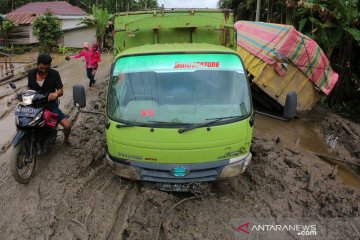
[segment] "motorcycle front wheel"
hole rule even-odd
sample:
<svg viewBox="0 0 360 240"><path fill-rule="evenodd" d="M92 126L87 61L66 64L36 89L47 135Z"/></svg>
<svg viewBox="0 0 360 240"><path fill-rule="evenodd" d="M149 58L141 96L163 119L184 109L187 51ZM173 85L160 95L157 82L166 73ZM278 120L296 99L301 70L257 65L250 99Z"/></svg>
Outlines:
<svg viewBox="0 0 360 240"><path fill-rule="evenodd" d="M11 174L18 183L23 184L27 184L30 180L34 173L36 160L36 153L34 147L31 152L32 147L30 138L23 138L17 145L13 146L11 151L10 162Z"/></svg>

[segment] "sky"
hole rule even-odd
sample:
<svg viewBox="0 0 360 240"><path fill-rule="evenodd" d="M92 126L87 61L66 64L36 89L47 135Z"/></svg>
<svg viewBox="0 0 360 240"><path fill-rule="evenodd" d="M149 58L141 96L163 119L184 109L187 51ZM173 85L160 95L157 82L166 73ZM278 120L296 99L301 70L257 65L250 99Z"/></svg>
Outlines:
<svg viewBox="0 0 360 240"><path fill-rule="evenodd" d="M218 0L158 0L159 8L163 3L165 8L217 8L217 4Z"/></svg>

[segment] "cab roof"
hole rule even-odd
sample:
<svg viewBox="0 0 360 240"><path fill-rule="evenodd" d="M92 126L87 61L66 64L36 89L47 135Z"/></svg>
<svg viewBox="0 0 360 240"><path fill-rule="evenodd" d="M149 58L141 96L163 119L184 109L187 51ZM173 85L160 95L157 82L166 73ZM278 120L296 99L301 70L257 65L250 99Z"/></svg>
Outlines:
<svg viewBox="0 0 360 240"><path fill-rule="evenodd" d="M118 54L117 58L125 56L138 55L158 54L169 53L202 53L206 52L211 53L223 53L238 54L233 50L223 46L215 45L204 43L171 43L167 44L151 44L130 48Z"/></svg>

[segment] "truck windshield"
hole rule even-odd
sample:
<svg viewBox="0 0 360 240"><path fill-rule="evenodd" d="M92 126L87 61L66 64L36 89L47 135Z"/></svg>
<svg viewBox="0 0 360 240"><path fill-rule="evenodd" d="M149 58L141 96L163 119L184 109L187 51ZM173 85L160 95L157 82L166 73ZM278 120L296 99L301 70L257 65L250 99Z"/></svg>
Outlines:
<svg viewBox="0 0 360 240"><path fill-rule="evenodd" d="M250 91L243 67L239 57L233 54L168 54L160 55L131 56L117 59L110 82L107 103L107 114L111 120L127 123L168 123L173 125L206 123L211 119L233 116L250 116L252 109Z"/></svg>

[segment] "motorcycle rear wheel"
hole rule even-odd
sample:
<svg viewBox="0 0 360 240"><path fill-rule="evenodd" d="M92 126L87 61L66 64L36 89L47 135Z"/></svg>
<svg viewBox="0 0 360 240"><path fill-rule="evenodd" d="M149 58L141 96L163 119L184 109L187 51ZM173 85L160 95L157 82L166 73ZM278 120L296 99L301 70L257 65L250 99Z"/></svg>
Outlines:
<svg viewBox="0 0 360 240"><path fill-rule="evenodd" d="M23 184L27 184L30 180L34 173L36 161L36 152L34 148L31 155L30 153L31 143L31 142L29 138L23 138L17 145L13 146L11 151L10 162L11 174L18 183Z"/></svg>

